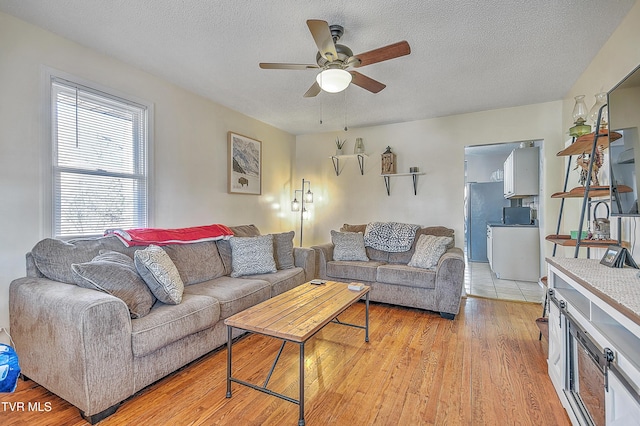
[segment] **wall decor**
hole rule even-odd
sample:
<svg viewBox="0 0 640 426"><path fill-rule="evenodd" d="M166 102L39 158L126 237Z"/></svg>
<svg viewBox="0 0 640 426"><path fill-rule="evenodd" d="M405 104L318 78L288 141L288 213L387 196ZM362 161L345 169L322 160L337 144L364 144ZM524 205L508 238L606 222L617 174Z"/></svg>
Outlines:
<svg viewBox="0 0 640 426"><path fill-rule="evenodd" d="M228 132L228 193L233 194L238 194L261 195L261 178L262 174L261 165L262 156L261 147L261 141L254 139L232 132Z"/></svg>
<svg viewBox="0 0 640 426"><path fill-rule="evenodd" d="M396 174L396 156L391 150L390 146L387 146L386 150L381 156L381 174Z"/></svg>

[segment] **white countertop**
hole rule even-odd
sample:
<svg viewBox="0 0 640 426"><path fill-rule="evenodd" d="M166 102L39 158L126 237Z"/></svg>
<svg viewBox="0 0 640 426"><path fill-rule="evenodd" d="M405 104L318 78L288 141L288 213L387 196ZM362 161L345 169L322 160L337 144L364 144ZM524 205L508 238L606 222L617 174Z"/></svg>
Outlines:
<svg viewBox="0 0 640 426"><path fill-rule="evenodd" d="M638 274L640 270L631 268L611 268L601 264L599 259L569 258L555 258L547 258L547 262L561 270L575 279L598 295L607 300L613 307L624 308L619 310L636 323L640 325L640 278Z"/></svg>

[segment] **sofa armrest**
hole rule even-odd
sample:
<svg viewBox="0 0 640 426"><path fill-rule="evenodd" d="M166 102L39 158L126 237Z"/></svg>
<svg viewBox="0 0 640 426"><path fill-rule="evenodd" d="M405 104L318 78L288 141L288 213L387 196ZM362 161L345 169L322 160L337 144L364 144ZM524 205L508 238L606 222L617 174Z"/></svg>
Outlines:
<svg viewBox="0 0 640 426"><path fill-rule="evenodd" d="M98 413L129 397L134 391L133 355L131 345L131 322L129 310L123 301L109 294L43 278L25 277L14 280L10 285L9 296L10 329L23 374L77 407L88 416Z"/></svg>
<svg viewBox="0 0 640 426"><path fill-rule="evenodd" d="M305 275L306 280L308 281L315 278L315 272L316 268L315 261L315 253L311 248L294 247L293 251L294 259L294 263L296 267L300 267L304 269Z"/></svg>
<svg viewBox="0 0 640 426"><path fill-rule="evenodd" d="M461 301L465 267L464 256L463 251L459 248L455 247L450 249L444 254L441 257L436 268L436 281L435 285L436 291L436 298L438 309L441 313L446 313L455 315L458 314Z"/></svg>
<svg viewBox="0 0 640 426"><path fill-rule="evenodd" d="M319 245L314 246L310 247L315 251L316 271L316 277L323 279L328 279L326 269L327 262L333 260L334 243L326 243Z"/></svg>

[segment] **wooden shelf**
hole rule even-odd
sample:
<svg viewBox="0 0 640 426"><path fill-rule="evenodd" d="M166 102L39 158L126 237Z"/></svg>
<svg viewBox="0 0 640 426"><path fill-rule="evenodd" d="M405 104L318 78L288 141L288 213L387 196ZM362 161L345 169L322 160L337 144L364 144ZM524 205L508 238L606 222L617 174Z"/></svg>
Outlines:
<svg viewBox="0 0 640 426"><path fill-rule="evenodd" d="M569 146L556 154L558 156L578 155L586 152L591 153L594 137L594 133L590 133L579 137ZM616 132L612 132L610 138L608 131L603 133L599 133L598 138L598 145L603 146L603 149L608 148L610 141L614 141L620 139L622 135Z"/></svg>
<svg viewBox="0 0 640 426"><path fill-rule="evenodd" d="M558 192L551 195L551 198L584 198L585 187L581 186L574 188L568 192ZM589 192L589 198L609 197L610 193L610 186L591 186ZM623 193L632 192L632 188L628 186L624 185L618 185L617 188L619 193Z"/></svg>
<svg viewBox="0 0 640 426"><path fill-rule="evenodd" d="M569 247L575 247L577 244L577 240L572 238L568 235L548 235L545 239L550 242L556 244L560 246ZM580 247L598 247L602 248L611 245L617 245L619 241L615 240L600 240L580 239ZM622 245L626 247L629 243L623 242Z"/></svg>

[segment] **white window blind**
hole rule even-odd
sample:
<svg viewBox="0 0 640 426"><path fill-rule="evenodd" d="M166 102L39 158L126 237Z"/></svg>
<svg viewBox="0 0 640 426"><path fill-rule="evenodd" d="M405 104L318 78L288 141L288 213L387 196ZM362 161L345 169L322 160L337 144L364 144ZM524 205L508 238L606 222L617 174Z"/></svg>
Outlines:
<svg viewBox="0 0 640 426"><path fill-rule="evenodd" d="M147 140L147 107L61 79L53 78L51 85L52 96L53 172L53 228L56 237L67 237L93 235L102 235L106 229L115 228L129 229L147 227L147 194L148 178L146 162Z"/></svg>

